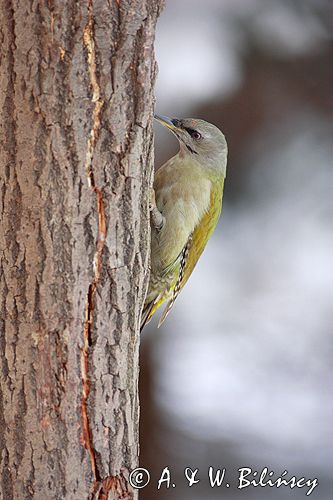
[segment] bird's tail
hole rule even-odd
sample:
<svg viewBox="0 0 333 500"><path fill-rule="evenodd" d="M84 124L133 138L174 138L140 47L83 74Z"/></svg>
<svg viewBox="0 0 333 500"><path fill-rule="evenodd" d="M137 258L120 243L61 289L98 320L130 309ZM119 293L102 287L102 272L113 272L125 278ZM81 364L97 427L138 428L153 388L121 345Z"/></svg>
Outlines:
<svg viewBox="0 0 333 500"><path fill-rule="evenodd" d="M145 304L144 308L143 309L141 319L140 332L141 332L145 325L148 323L155 312L165 301L166 299L164 295L160 294L151 301ZM159 323L158 328L160 325Z"/></svg>
<svg viewBox="0 0 333 500"><path fill-rule="evenodd" d="M155 304L155 300L154 300L150 302L146 304L145 304L144 308L142 312L140 328L140 333L141 333L143 329L150 320L152 316L153 312L153 309Z"/></svg>

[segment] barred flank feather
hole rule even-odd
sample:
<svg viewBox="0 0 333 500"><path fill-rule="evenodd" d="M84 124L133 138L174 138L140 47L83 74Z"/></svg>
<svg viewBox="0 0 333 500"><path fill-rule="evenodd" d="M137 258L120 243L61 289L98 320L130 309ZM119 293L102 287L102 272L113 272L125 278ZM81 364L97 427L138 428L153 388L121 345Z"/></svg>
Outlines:
<svg viewBox="0 0 333 500"><path fill-rule="evenodd" d="M159 327L161 326L168 315L174 304L182 288L182 283L184 276L185 269L192 241L192 235L190 235L188 241L181 254L179 273L177 281L175 286L173 290L173 294L166 307L159 321L158 326Z"/></svg>

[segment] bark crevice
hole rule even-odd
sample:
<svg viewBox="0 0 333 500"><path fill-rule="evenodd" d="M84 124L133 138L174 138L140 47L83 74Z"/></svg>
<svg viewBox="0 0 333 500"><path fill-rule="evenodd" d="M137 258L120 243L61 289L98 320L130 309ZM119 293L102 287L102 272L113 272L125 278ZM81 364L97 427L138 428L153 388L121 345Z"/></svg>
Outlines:
<svg viewBox="0 0 333 500"><path fill-rule="evenodd" d="M91 341L91 331L93 327L95 295L101 273L102 265L102 255L107 233L103 196L101 189L96 186L93 169L93 160L95 147L97 142L101 125L101 113L104 102L101 96L100 86L97 75L96 62L96 52L94 34L93 1L89 0L88 5L88 21L84 29L83 40L87 55L87 62L89 78L91 89L91 100L94 105L92 113L92 123L87 144L86 155L86 168L88 184L96 198L97 218L97 242L93 260L93 281L89 284L86 296L86 308L84 329L81 367L82 373L82 398L81 405L83 437L84 446L89 452L94 483L93 488L94 490L101 479L101 475L98 469L97 464L90 426L88 408L88 400L90 392L89 365L89 361Z"/></svg>

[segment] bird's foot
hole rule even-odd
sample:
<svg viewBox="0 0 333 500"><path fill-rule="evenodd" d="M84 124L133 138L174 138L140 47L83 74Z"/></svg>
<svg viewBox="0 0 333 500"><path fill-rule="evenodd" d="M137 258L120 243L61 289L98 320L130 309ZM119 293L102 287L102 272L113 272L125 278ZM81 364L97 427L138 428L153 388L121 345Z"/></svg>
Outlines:
<svg viewBox="0 0 333 500"><path fill-rule="evenodd" d="M151 188L150 191L149 209L151 216L151 221L154 228L158 231L159 231L163 228L165 221L165 219L161 212L157 208L155 196L155 192L153 188Z"/></svg>

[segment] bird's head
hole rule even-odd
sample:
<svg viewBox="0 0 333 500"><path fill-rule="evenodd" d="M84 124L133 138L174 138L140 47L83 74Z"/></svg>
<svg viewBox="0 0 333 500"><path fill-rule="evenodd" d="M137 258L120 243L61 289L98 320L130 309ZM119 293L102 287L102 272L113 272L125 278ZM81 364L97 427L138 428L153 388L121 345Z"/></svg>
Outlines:
<svg viewBox="0 0 333 500"><path fill-rule="evenodd" d="M203 120L188 118L181 119L155 115L155 119L172 131L179 141L181 150L181 154L186 154L191 156L198 161L214 168L225 170L227 155L227 145L226 140L222 132L214 125Z"/></svg>

